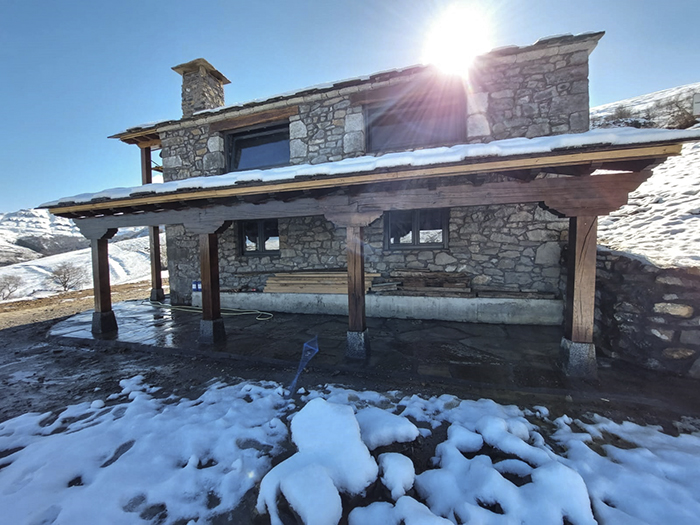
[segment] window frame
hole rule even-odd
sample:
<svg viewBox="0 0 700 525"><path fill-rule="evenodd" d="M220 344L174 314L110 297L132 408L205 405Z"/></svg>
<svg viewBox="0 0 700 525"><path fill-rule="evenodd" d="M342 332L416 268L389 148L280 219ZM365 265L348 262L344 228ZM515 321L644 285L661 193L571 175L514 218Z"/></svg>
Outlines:
<svg viewBox="0 0 700 525"><path fill-rule="evenodd" d="M438 208L441 214L442 242L436 243L420 243L420 216L421 212L430 211L435 211L435 208L422 209L402 210L387 211L384 215L384 249L392 251L415 250L442 249L447 249L449 246L449 208ZM391 243L391 215L397 212L412 212L412 228L411 232L413 241L409 244Z"/></svg>
<svg viewBox="0 0 700 525"><path fill-rule="evenodd" d="M267 169L290 165L289 145L290 141L289 130L289 121L256 126L248 128L232 130L224 133L226 173L258 169ZM237 156L236 143L242 141L285 132L286 136L288 154L286 162L248 168L237 168L235 158Z"/></svg>
<svg viewBox="0 0 700 525"><path fill-rule="evenodd" d="M254 223L257 225L258 235L257 247L260 248L260 241L258 241L264 237L264 230L265 222L270 221L275 221L277 225L278 239L279 239L279 218L269 218L265 219L260 219L244 220L238 221L238 235L239 247L238 252L240 256L273 256L281 254L279 246L276 250L266 250L263 243L263 248L250 251L246 250L246 242L245 227L247 223Z"/></svg>

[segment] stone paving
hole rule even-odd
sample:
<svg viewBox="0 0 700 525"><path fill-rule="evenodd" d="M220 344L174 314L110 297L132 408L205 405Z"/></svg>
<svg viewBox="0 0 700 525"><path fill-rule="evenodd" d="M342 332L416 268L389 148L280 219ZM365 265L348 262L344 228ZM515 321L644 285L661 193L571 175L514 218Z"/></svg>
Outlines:
<svg viewBox="0 0 700 525"><path fill-rule="evenodd" d="M562 387L561 374L557 367L558 351L562 330L558 327L471 324L455 322L368 318L368 327L372 350L369 362L360 364L345 361L347 318L342 316L275 313L270 320L256 320L256 315L225 316L227 341L219 344L202 344L198 342L200 313L157 307L145 301L131 301L114 305L114 309L119 327L118 335L108 338L97 338L90 332L91 312L82 313L56 324L51 331L52 336L92 340L178 351L226 354L236 358L290 366L298 363L303 343L317 335L320 349L313 361L313 366L331 370L355 367L384 374L396 374L417 377L465 380L478 383L509 384L515 387Z"/></svg>
<svg viewBox="0 0 700 525"><path fill-rule="evenodd" d="M563 411L573 403L582 403L602 414L615 409L648 416L650 410L661 413L700 414L700 401L695 380L641 368L619 360L598 355L598 379L594 381L567 378L559 368L559 346L562 335L561 327L473 324L454 322L368 318L372 355L367 363L348 362L345 358L347 318L342 316L275 313L270 320L257 320L255 315L225 317L227 341L218 345L198 343L200 313L155 307L147 301L128 301L113 305L120 332L113 338L97 338L90 332L92 312L88 311L56 323L48 336L64 344L93 347L97 351L110 348L111 355L126 348L147 356L159 356L176 364L189 356L195 362L230 363L221 369L259 379L290 380L297 368L303 344L317 335L320 350L306 368L307 379L315 383L338 382L356 387L383 390L412 388L425 393L451 392L464 397L489 397L505 403L561 405Z"/></svg>

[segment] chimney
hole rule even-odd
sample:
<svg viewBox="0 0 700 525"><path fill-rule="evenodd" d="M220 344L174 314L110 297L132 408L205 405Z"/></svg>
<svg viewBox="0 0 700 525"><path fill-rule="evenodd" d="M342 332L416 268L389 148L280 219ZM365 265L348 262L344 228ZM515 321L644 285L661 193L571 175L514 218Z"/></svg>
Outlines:
<svg viewBox="0 0 700 525"><path fill-rule="evenodd" d="M192 61L173 67L174 71L182 75L182 105L183 117L189 117L198 111L216 108L224 105L224 95L223 86L231 82L202 57Z"/></svg>

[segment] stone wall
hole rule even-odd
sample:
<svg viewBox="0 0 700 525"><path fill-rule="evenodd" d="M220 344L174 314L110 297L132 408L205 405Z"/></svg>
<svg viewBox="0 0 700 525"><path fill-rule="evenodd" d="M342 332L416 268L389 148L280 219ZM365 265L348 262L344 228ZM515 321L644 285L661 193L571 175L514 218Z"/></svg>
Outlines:
<svg viewBox="0 0 700 525"><path fill-rule="evenodd" d="M490 53L478 61L467 94L467 142L482 142L513 137L531 137L588 130L588 56L603 34L548 39L525 48L508 48ZM366 128L362 92L432 79L435 72L428 68L418 67L399 72L379 74L362 81L346 82L256 104L196 115L160 129L165 181L222 174L225 170L224 133L210 131L210 123L296 105L298 113L290 118L290 162L294 164L332 162L366 154ZM409 268L465 272L475 276L477 284L507 290L529 290L559 293L561 268L557 265L566 225L531 205L520 207L454 209L451 213L449 250L383 251L381 222L368 230L367 270L381 272ZM280 220L281 252L279 256L243 259L237 256L235 229L222 236L222 267L223 287L259 287L265 279L258 273L344 267L344 232L337 231L318 218ZM191 238L180 239L180 228L166 228L170 257L171 287L175 297L189 301L191 283L199 273L197 262L192 263Z"/></svg>
<svg viewBox="0 0 700 525"><path fill-rule="evenodd" d="M477 58L470 81L474 92L468 96L468 136L470 142L485 142L516 137L532 137L589 131L588 58L600 38L600 34L589 39L571 42L569 37L550 38L529 47L527 51L505 48Z"/></svg>
<svg viewBox="0 0 700 525"><path fill-rule="evenodd" d="M700 270L679 268L661 269L643 259L599 248L598 253L595 342L597 347L609 356L633 362L650 369L664 370L700 379Z"/></svg>
<svg viewBox="0 0 700 525"><path fill-rule="evenodd" d="M523 205L462 207L450 209L448 249L442 250L383 250L383 217L365 229L366 271L387 276L394 270L417 269L444 272L467 273L475 288L517 292L552 293L560 297L562 288L561 252L567 236L568 221L560 219L532 204ZM219 244L221 288L231 290L262 289L268 276L276 272L333 269L344 272L347 265L345 250L345 229L336 227L322 216L279 219L280 253L272 255L239 255L236 225L221 235ZM168 258L176 261L169 266L171 290L175 290L178 302L190 302L191 281L199 279L198 242L196 236L186 236L182 227L167 227L168 238L178 238L178 243L168 243Z"/></svg>
<svg viewBox="0 0 700 525"><path fill-rule="evenodd" d="M180 180L191 177L220 175L225 172L224 141L222 135L218 133L210 134L208 125L205 124L166 131L160 133L162 146L163 171L164 181Z"/></svg>

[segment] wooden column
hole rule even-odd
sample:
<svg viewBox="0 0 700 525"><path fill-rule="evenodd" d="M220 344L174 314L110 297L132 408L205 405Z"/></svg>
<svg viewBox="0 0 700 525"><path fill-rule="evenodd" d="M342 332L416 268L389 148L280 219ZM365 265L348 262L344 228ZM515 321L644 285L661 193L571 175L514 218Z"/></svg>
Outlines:
<svg viewBox="0 0 700 525"><path fill-rule="evenodd" d="M346 247L348 275L348 301L349 331L358 332L364 332L366 328L365 301L365 283L363 233L363 228L360 226L347 226L347 242Z"/></svg>
<svg viewBox="0 0 700 525"><path fill-rule="evenodd" d="M569 233L569 249L567 287L567 309L565 329L565 336L573 342L586 343L592 343L594 322L597 230L597 216L579 216L570 218Z"/></svg>
<svg viewBox="0 0 700 525"><path fill-rule="evenodd" d="M226 337L221 313L218 253L218 237L216 233L205 233L199 235L202 296L202 320L200 324L200 342L217 342L224 341Z"/></svg>
<svg viewBox="0 0 700 525"><path fill-rule="evenodd" d="M593 341L595 302L596 255L597 233L597 215L579 215L570 217L567 287L567 298L565 324L565 334L561 346L561 359L564 371L568 376L592 379L597 378L597 364L595 348Z"/></svg>
<svg viewBox="0 0 700 525"><path fill-rule="evenodd" d="M149 226L149 236L151 275L152 286L150 296L150 301L162 301L165 297L162 285L162 270L160 254L160 233L159 226ZM141 149L141 162L142 184L148 184L152 183L152 170L151 147L145 147Z"/></svg>
<svg viewBox="0 0 700 525"><path fill-rule="evenodd" d="M91 238L93 280L94 290L94 310L92 322L92 333L96 335L115 333L118 329L115 317L112 310L108 252L108 240L116 234L117 229L111 229L99 237Z"/></svg>
<svg viewBox="0 0 700 525"><path fill-rule="evenodd" d="M231 221L218 221L202 221L190 224L184 224L185 230L189 233L199 235L200 255L200 276L202 288L202 319L200 323L200 342L209 343L224 342L226 337L220 305L219 265L218 250L218 235L230 227Z"/></svg>
<svg viewBox="0 0 700 525"><path fill-rule="evenodd" d="M370 342L367 329L365 307L365 282L363 228L380 217L382 212L378 210L368 211L361 213L340 211L336 210L325 212L325 217L336 225L346 228L346 247L348 274L348 324L346 358L353 360L367 361L370 356Z"/></svg>
<svg viewBox="0 0 700 525"><path fill-rule="evenodd" d="M214 233L209 234L200 234L199 240L200 244L201 279L202 285L202 307L204 320L215 320L221 318L218 258L218 236Z"/></svg>

